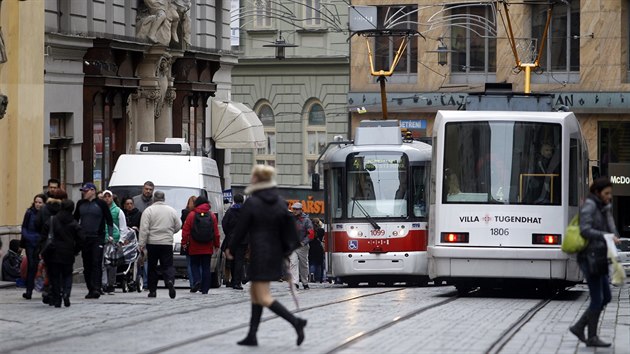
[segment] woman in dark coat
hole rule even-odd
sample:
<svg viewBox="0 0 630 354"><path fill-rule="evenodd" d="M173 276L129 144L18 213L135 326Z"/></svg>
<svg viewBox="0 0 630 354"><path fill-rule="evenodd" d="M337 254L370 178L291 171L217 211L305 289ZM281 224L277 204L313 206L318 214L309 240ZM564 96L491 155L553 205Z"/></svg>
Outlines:
<svg viewBox="0 0 630 354"><path fill-rule="evenodd" d="M123 211L125 215L126 221L127 226L133 229L137 233L139 229L141 217L141 212L135 207L134 203L133 198L129 197L125 197L123 200Z"/></svg>
<svg viewBox="0 0 630 354"><path fill-rule="evenodd" d="M578 262L588 284L590 299L590 305L575 325L570 327L570 331L589 347L607 347L611 345L600 340L597 334L597 328L600 315L606 304L611 301L611 291L609 285L608 268L607 245L603 234L615 234L614 242L619 243L618 235L612 215L612 185L609 179L604 177L594 181L590 188L590 193L580 211L580 233L588 242L587 247L578 254ZM588 339L584 337L584 329L588 324Z"/></svg>
<svg viewBox="0 0 630 354"><path fill-rule="evenodd" d="M238 224L232 235L232 240L226 252L227 258L232 258L231 250L241 243L245 238L249 236L250 248L250 270L252 311L251 315L249 332L246 338L238 342L239 345L256 346L257 342L256 334L264 306L292 324L298 334L297 343L298 347L304 340L304 327L308 324L306 320L295 316L277 301L272 298L270 291L270 282L281 278L284 259L299 246L299 242L294 219L288 210L286 202L279 196L275 181L275 169L271 166L257 165L252 169L251 184L244 192L251 195L243 205Z"/></svg>
<svg viewBox="0 0 630 354"><path fill-rule="evenodd" d="M27 265L26 290L22 297L31 300L34 287L34 281L39 261L39 254L38 247L40 238L40 234L35 225L38 214L46 202L47 197L43 194L37 194L34 198L31 207L26 212L24 216L21 231L20 247L26 249Z"/></svg>
<svg viewBox="0 0 630 354"><path fill-rule="evenodd" d="M54 216L44 226L45 236L41 242L45 242L51 227L53 232L53 237L54 251L44 257L47 266L51 287L50 302L56 307L61 307L61 299L66 307L70 307L70 297L72 285L72 279L73 265L76 256L82 248L81 228L74 218L72 214L74 207L73 201L67 199L62 201L59 212Z"/></svg>

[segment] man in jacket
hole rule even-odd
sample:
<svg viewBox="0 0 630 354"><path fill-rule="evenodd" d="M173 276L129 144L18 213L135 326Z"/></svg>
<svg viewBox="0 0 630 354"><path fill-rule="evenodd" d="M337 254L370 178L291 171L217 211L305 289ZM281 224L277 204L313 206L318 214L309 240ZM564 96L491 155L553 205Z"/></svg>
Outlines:
<svg viewBox="0 0 630 354"><path fill-rule="evenodd" d="M146 181L143 186L143 190L142 193L133 197L133 201L136 208L141 212L142 212L149 206L154 202L153 195L154 188L154 183L150 181Z"/></svg>
<svg viewBox="0 0 630 354"><path fill-rule="evenodd" d="M172 247L174 234L181 229L182 223L176 210L165 203L165 194L161 191L155 191L153 198L153 204L144 210L141 217L140 230L139 247L141 251L147 250L148 254L148 284L149 292L148 297L156 297L156 293L158 281L157 266L159 261L166 286L169 290L169 295L173 300L176 296L176 292L174 288L174 282L173 251Z"/></svg>
<svg viewBox="0 0 630 354"><path fill-rule="evenodd" d="M232 233L235 229L238 222L242 205L244 201L244 197L241 193L234 195L234 204L228 209L223 218L222 223L223 230L226 236L223 245L223 252L231 242ZM248 240L244 239L239 245L235 245L235 248L231 251L233 252L234 260L230 262L232 267L230 267L232 278L231 285L233 289L242 290L243 270Z"/></svg>
<svg viewBox="0 0 630 354"><path fill-rule="evenodd" d="M105 234L111 238L113 235L113 219L109 208L103 200L97 198L96 186L89 182L84 184L81 190L84 198L78 202L74 213L74 217L79 223L83 232L85 239L83 246L82 255L85 281L89 291L85 298L88 299L99 299L102 286L102 275L103 249L105 241Z"/></svg>
<svg viewBox="0 0 630 354"><path fill-rule="evenodd" d="M297 202L292 205L293 216L295 216L297 232L300 239L300 247L293 252L290 257L290 268L292 279L297 289L299 288L298 281L298 277L305 290L309 289L308 281L309 275L309 263L308 259L309 253L309 242L314 236L314 229L312 223L307 214L302 212L302 203Z"/></svg>

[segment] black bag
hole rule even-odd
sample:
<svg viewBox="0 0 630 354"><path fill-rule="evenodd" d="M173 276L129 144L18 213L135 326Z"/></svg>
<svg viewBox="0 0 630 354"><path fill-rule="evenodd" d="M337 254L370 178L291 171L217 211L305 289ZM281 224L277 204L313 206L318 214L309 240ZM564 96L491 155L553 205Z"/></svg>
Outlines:
<svg viewBox="0 0 630 354"><path fill-rule="evenodd" d="M193 224L191 231L191 235L192 239L199 243L209 243L213 242L215 237L214 230L214 222L212 217L210 213L202 213L196 212L194 217Z"/></svg>
<svg viewBox="0 0 630 354"><path fill-rule="evenodd" d="M54 241L54 232L53 230L54 226L53 222L54 220L54 216L51 216L49 225L48 236L43 247L42 248L40 253L45 262L49 262L50 257L55 253L56 249Z"/></svg>
<svg viewBox="0 0 630 354"><path fill-rule="evenodd" d="M605 243L598 242L598 246L587 250L586 255L588 270L590 276L598 276L607 275L609 270L609 259L607 255L607 247Z"/></svg>
<svg viewBox="0 0 630 354"><path fill-rule="evenodd" d="M284 216L283 221L281 226L280 224L280 239L284 256L287 257L295 250L301 246L300 240L297 232L295 220L294 216L287 210Z"/></svg>

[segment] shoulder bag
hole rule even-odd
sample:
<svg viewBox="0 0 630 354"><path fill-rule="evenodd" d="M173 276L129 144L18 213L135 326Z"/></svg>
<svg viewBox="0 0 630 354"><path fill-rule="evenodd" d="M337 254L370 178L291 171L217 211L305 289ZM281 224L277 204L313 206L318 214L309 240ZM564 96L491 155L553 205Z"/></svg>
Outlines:
<svg viewBox="0 0 630 354"><path fill-rule="evenodd" d="M580 232L579 219L579 214L574 216L574 217L566 228L562 242L561 249L566 253L570 254L577 253L585 249L587 245L587 240L581 236Z"/></svg>

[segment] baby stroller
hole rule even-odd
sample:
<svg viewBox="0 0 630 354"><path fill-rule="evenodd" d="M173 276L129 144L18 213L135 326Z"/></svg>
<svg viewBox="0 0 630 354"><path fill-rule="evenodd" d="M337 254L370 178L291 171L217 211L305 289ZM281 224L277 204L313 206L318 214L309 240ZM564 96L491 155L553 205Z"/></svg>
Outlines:
<svg viewBox="0 0 630 354"><path fill-rule="evenodd" d="M136 232L132 229L128 229L128 231L117 244L109 244L105 254L105 263L117 266L116 277L116 283L122 288L123 292L133 291L142 292L143 288L143 283L139 269L144 262L139 262L141 255L138 249L138 242Z"/></svg>

